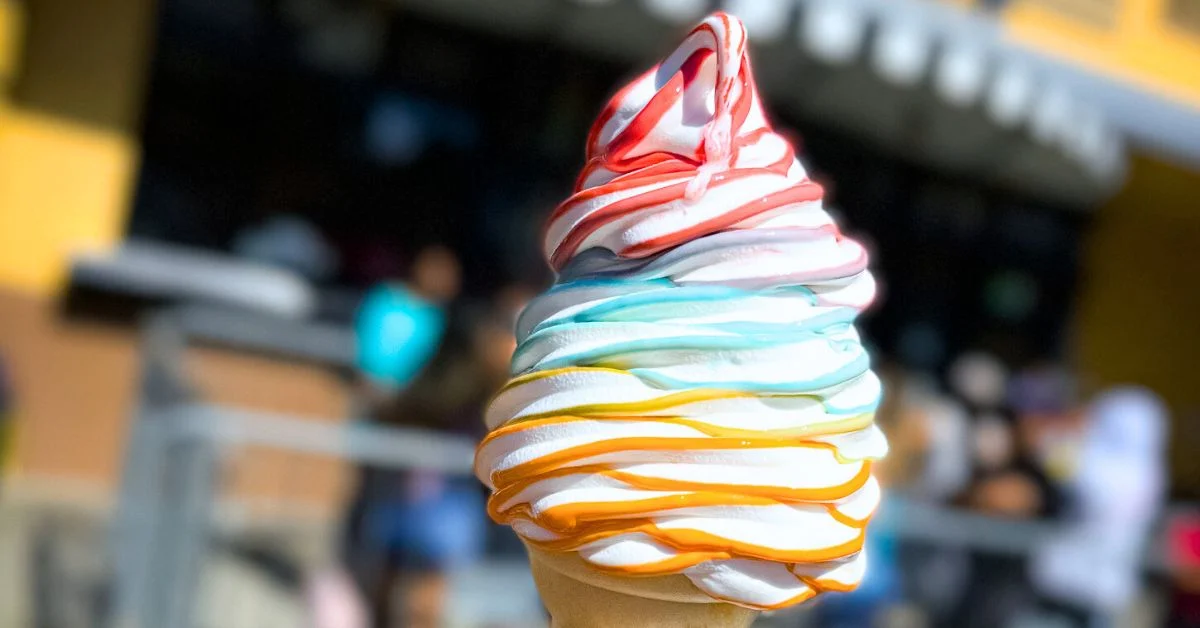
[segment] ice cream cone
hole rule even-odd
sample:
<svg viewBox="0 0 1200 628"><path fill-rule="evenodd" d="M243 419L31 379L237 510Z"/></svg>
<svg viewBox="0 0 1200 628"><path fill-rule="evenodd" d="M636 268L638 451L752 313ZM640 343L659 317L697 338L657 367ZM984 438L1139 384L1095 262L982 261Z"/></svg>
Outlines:
<svg viewBox="0 0 1200 628"><path fill-rule="evenodd" d="M490 403L484 420L490 431L477 448L475 474L492 490L488 514L527 541L537 584L557 627L748 626L760 611L803 604L825 590L852 590L865 575L865 529L882 496L871 465L887 453L886 437L873 422L882 387L853 323L876 295L865 247L845 236L821 203L822 187L810 178L787 139L771 128L754 83L742 23L718 11L696 26L670 55L617 91L598 116L586 140L586 159L571 195L551 211L542 232L542 251L557 276L554 286L534 299L517 320L511 379Z"/></svg>
<svg viewBox="0 0 1200 628"><path fill-rule="evenodd" d="M685 576L679 575L638 578L628 578L605 575L589 567L574 553L549 553L530 547L529 552L532 572L543 601L552 618L552 628L609 628L635 626L649 628L743 628L750 625L757 615L756 611L717 601L697 590Z"/></svg>

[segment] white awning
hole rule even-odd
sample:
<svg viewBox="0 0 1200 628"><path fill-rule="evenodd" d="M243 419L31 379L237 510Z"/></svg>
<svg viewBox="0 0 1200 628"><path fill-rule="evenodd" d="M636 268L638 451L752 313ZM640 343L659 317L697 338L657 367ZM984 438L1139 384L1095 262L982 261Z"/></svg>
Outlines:
<svg viewBox="0 0 1200 628"><path fill-rule="evenodd" d="M928 0L555 0L406 0L404 6L499 30L549 38L595 53L645 64L672 44L679 31L720 7L742 18L755 46L755 71L773 110L788 110L840 129L854 137L904 158L946 172L967 176L992 185L1075 206L1090 206L1115 191L1123 180L1127 156L1123 139L1091 92L1064 74L1063 67L1005 40L995 19Z"/></svg>

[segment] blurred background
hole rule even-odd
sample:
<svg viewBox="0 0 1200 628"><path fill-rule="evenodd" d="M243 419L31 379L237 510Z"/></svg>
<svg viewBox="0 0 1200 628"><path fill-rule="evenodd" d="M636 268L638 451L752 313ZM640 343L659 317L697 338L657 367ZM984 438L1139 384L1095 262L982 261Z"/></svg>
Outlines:
<svg viewBox="0 0 1200 628"><path fill-rule="evenodd" d="M761 87L776 125L792 136L846 231L869 243L882 297L861 323L889 392L878 417L894 449L881 470L890 490L872 532L872 572L862 590L759 620L762 626L1200 626L1200 287L1200 0L0 0L0 627L545 626L519 542L486 520L469 464L484 402L505 376L516 312L551 279L539 254L539 222L572 185L589 124L616 85L658 60L705 11L724 7L747 22Z"/></svg>

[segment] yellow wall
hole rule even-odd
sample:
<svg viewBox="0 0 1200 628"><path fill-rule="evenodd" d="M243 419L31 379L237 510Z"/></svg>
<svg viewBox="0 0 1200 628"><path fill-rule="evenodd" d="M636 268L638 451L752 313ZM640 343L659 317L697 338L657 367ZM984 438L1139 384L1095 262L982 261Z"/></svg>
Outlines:
<svg viewBox="0 0 1200 628"><path fill-rule="evenodd" d="M1196 456L1200 436L1192 426L1200 423L1200 325L1196 322L1200 306L1200 215L1195 204L1200 185L1200 174L1141 157L1132 160L1128 184L1099 214L1088 244L1084 279L1077 312L1077 356L1084 375L1102 384L1137 383L1152 387L1170 403L1178 430L1173 438L1172 466L1177 488L1200 496L1200 456Z"/></svg>
<svg viewBox="0 0 1200 628"><path fill-rule="evenodd" d="M120 236L137 162L137 143L123 134L20 108L0 112L0 209L0 285L28 292L49 293L60 283L71 253L84 249L110 247Z"/></svg>
<svg viewBox="0 0 1200 628"><path fill-rule="evenodd" d="M23 21L23 46L13 46L12 79L0 97L0 286L36 294L51 294L64 277L70 255L79 250L113 245L119 239L129 203L139 155L136 134L154 15L152 0L29 0L23 20L14 19L15 11L0 11L0 32L15 33Z"/></svg>
<svg viewBox="0 0 1200 628"><path fill-rule="evenodd" d="M1186 32L1170 23L1167 16L1168 0L1110 0L1115 7L1113 24L1108 26L1091 23L1056 7L1072 4L1064 0L1013 0L1003 13L1003 20L1009 34L1019 42L1179 102L1200 108L1200 32Z"/></svg>

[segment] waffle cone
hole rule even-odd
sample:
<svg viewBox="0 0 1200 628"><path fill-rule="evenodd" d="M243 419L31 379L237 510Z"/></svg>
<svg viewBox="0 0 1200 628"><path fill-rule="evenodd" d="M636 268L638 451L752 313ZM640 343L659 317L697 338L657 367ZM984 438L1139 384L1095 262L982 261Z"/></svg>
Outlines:
<svg viewBox="0 0 1200 628"><path fill-rule="evenodd" d="M620 577L596 572L574 553L551 553L529 547L531 569L543 601L552 618L552 628L620 628L636 626L642 628L746 628L758 614L752 610L716 601L701 592L683 575L640 577Z"/></svg>

